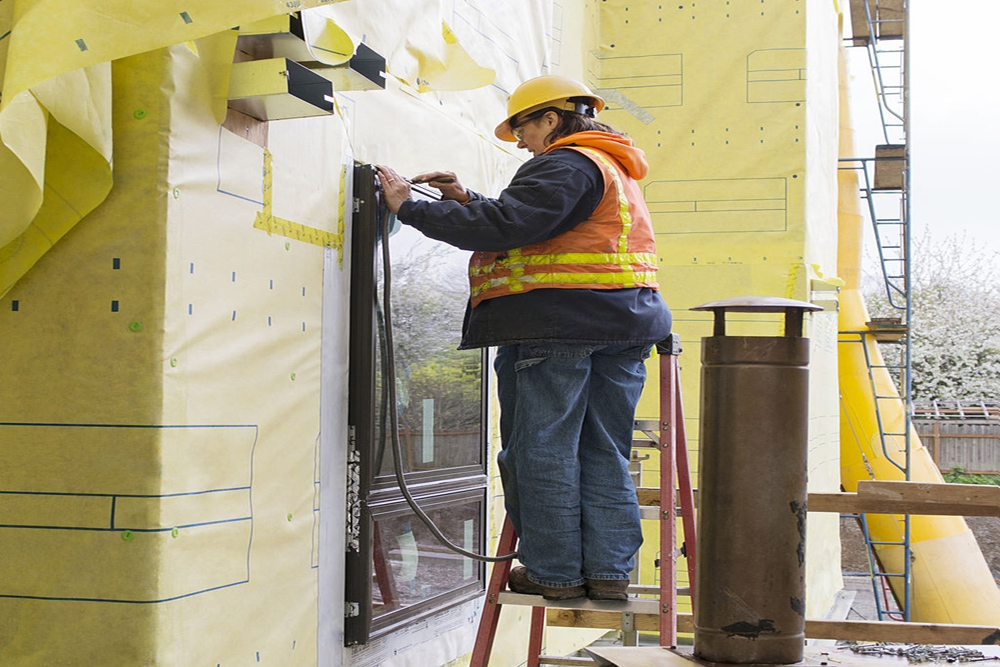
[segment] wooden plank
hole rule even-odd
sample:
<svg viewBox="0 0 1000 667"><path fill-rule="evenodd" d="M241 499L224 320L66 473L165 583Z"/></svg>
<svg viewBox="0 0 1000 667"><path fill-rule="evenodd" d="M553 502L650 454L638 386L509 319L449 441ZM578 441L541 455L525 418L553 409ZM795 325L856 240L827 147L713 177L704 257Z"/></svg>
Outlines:
<svg viewBox="0 0 1000 667"><path fill-rule="evenodd" d="M988 485L950 484L898 481L861 481L858 487L858 493L811 493L808 497L808 509L813 512L836 512L847 513L980 516L1000 516L1000 487Z"/></svg>
<svg viewBox="0 0 1000 667"><path fill-rule="evenodd" d="M622 629L622 613L584 609L566 609L550 608L547 613L547 625L561 627L576 627L610 629ZM659 622L658 615L654 613L636 613L634 617L635 629L642 632L659 632ZM677 613L677 631L683 633L690 633L694 631L692 615L688 613ZM658 604L656 600L650 601Z"/></svg>
<svg viewBox="0 0 1000 667"><path fill-rule="evenodd" d="M660 506L660 489L657 487L637 487L637 493L640 505L645 506ZM697 502L698 490L693 488L695 506L697 509ZM675 496L678 507L678 512L680 511L679 506L679 497Z"/></svg>
<svg viewBox="0 0 1000 667"><path fill-rule="evenodd" d="M872 189L877 190L901 190L905 184L905 173L907 166L906 145L878 145L875 149L874 175Z"/></svg>
<svg viewBox="0 0 1000 667"><path fill-rule="evenodd" d="M988 626L912 623L884 621L857 621L806 619L805 632L807 638L879 642L958 645L1000 645L1000 628ZM547 614L547 624L551 626L621 629L621 614L612 612L577 609L550 609ZM658 626L658 617L654 614L635 614L635 630L655 633ZM678 632L690 633L694 631L692 615L688 613L678 613Z"/></svg>
<svg viewBox="0 0 1000 667"><path fill-rule="evenodd" d="M507 604L534 607L543 607L590 612L604 611L619 616L625 612L632 612L637 614L646 614L655 616L658 612L659 604L658 600L645 598L631 598L627 601L593 601L586 598L580 598L569 600L547 600L539 595L528 595L503 591L497 595L497 602L502 605Z"/></svg>
<svg viewBox="0 0 1000 667"><path fill-rule="evenodd" d="M889 621L853 621L807 620L805 633L808 638L901 643L958 645L1000 645L1000 628L985 626L893 622Z"/></svg>
<svg viewBox="0 0 1000 667"><path fill-rule="evenodd" d="M905 23L905 11L903 5L903 0L877 0L877 14L878 24L877 35L878 39L900 39L904 37Z"/></svg>
<svg viewBox="0 0 1000 667"><path fill-rule="evenodd" d="M628 587L628 593L635 595L644 595L659 596L660 590L660 586L655 586L637 585L633 584ZM677 586L677 594L681 596L686 596L690 597L690 588L685 586Z"/></svg>
<svg viewBox="0 0 1000 667"><path fill-rule="evenodd" d="M961 484L940 484L920 482L888 481L861 481L858 493L837 492L808 494L808 508L810 512L817 512L972 516L1000 516L1000 486ZM654 507L659 505L659 489L651 487L638 487L637 492L640 506ZM697 507L697 491L694 498Z"/></svg>
<svg viewBox="0 0 1000 667"><path fill-rule="evenodd" d="M605 647L588 647L584 650L594 656L598 667L717 667L719 663L713 663L696 658L691 647L685 646L671 648L647 646L641 647ZM821 646L812 645L804 647L803 661L796 663L799 667L821 667L832 664L841 667L908 667L913 664L905 657L897 655L853 653L845 647L840 647L834 652ZM987 660L997 660L998 651L993 647L982 646L979 650ZM673 654L672 658L663 654ZM753 667L764 667L762 664Z"/></svg>
<svg viewBox="0 0 1000 667"><path fill-rule="evenodd" d="M869 39L869 32L865 7L865 0L849 0L852 30L853 46L863 46L867 44Z"/></svg>
<svg viewBox="0 0 1000 667"><path fill-rule="evenodd" d="M641 506L659 506L660 502L660 492L659 488L651 487L638 487L637 489L638 501Z"/></svg>
<svg viewBox="0 0 1000 667"><path fill-rule="evenodd" d="M692 661L663 647L588 647L583 650L594 658L596 666L601 667L694 667Z"/></svg>
<svg viewBox="0 0 1000 667"><path fill-rule="evenodd" d="M858 490L859 498L921 503L934 507L961 508L954 514L970 513L977 516L1000 516L1000 487L991 485L933 483L910 481L864 481L859 483ZM982 510L986 513L980 514L977 510Z"/></svg>
<svg viewBox="0 0 1000 667"><path fill-rule="evenodd" d="M564 665L580 667L592 667L596 664L594 660L587 658L581 658L565 657L545 655L539 655L539 665Z"/></svg>
<svg viewBox="0 0 1000 667"><path fill-rule="evenodd" d="M903 500L878 498L869 498L849 493L831 493L827 494L809 494L808 507L809 512L830 512L867 514L975 516L987 516L1000 517L1000 506L960 503L949 504L907 499Z"/></svg>
<svg viewBox="0 0 1000 667"><path fill-rule="evenodd" d="M222 127L246 140L251 142L262 148L267 148L268 138L268 126L267 122L259 120L229 107ZM242 53L237 50L237 54Z"/></svg>

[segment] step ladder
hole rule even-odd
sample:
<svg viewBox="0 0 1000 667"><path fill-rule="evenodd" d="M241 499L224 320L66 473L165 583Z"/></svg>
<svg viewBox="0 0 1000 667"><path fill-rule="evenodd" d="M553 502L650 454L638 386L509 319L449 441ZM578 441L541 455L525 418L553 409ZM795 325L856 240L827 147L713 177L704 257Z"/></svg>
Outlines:
<svg viewBox="0 0 1000 667"><path fill-rule="evenodd" d="M487 667L492 649L503 604L532 606L526 667L537 667L542 664L594 665L589 659L555 658L541 655L547 608L600 610L622 613L624 618L633 618L635 614L658 614L660 646L675 647L677 643L677 592L690 595L693 608L694 598L696 542L695 535L694 494L692 489L682 402L678 356L681 351L679 335L671 335L656 346L659 357L660 420L636 420L635 429L647 437L633 441L633 447L656 447L660 452L659 506L655 515L660 523L659 588L630 586L630 592L659 593L659 599L633 598L626 602L601 602L588 600L550 601L539 596L518 594L506 590L511 560L494 563L486 594L486 598L469 667ZM497 547L497 555L514 552L517 542L517 536L509 519L505 519ZM676 557L686 556L690 588L679 591L677 587ZM677 532L678 502L683 526L684 542L679 546Z"/></svg>

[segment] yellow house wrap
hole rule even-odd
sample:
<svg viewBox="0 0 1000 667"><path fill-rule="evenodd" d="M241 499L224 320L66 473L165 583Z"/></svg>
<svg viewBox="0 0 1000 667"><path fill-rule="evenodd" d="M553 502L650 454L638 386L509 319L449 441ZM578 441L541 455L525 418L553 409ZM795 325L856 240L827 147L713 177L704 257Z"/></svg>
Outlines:
<svg viewBox="0 0 1000 667"><path fill-rule="evenodd" d="M748 0L687 4L521 0L517 2L241 0L223 3L11 0L0 3L0 337L0 665L438 665L467 663L482 599L397 630L356 649L343 647L349 267L352 232L351 168L355 162L390 164L406 175L439 168L454 170L470 189L496 195L526 155L493 139L492 128L504 114L506 96L520 81L548 71L581 77L609 101L601 119L628 132L646 152L653 171L642 184L656 223L663 291L684 342L683 369L690 445L696 457L699 349L709 324L686 309L710 300L749 294L812 299L831 287L836 265L837 8L825 0ZM302 10L316 51L366 45L386 57L385 90L336 90L330 115L222 128L238 26ZM810 489L839 487L835 311L811 317ZM809 617L824 614L840 584L836 517L813 514L809 527ZM524 660L526 610L506 609L493 664L520 664ZM600 631L549 630L546 653L566 653L599 635ZM778 318L743 318L732 332L775 336ZM643 548L644 576L650 577L658 540L652 526ZM649 391L639 416L655 416L655 396Z"/></svg>

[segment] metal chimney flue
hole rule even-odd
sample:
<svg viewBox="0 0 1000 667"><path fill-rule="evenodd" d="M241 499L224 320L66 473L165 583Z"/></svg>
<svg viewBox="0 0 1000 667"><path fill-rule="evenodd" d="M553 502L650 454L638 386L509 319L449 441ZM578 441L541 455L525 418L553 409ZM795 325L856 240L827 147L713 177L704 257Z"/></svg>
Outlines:
<svg viewBox="0 0 1000 667"><path fill-rule="evenodd" d="M768 297L744 297L704 304L693 309L715 312L714 336L703 338L702 357L699 479L694 656L710 662L788 664L803 660L805 616L805 541L807 493L808 339L802 337L803 313L823 309L807 302ZM775 337L726 336L726 313L785 313L784 335Z"/></svg>

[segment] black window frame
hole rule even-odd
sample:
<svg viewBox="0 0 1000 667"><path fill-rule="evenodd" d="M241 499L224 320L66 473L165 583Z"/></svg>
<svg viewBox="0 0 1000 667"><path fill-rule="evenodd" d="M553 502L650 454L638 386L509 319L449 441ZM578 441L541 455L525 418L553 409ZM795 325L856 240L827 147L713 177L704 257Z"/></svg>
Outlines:
<svg viewBox="0 0 1000 667"><path fill-rule="evenodd" d="M354 167L354 209L352 219L350 311L350 350L348 387L349 467L344 635L344 645L358 645L419 619L480 596L486 591L486 563L475 561L476 580L410 606L373 618L372 595L374 522L378 519L411 511L399 489L394 475L378 475L374 468L379 431L376 418L379 408L376 386L377 362L376 291L379 244L380 206L374 166L360 163ZM417 504L426 503L428 509L477 500L480 504L478 545L485 548L488 495L487 427L488 423L488 351L484 348L480 354L480 387L479 464L417 471L404 475L408 488Z"/></svg>

